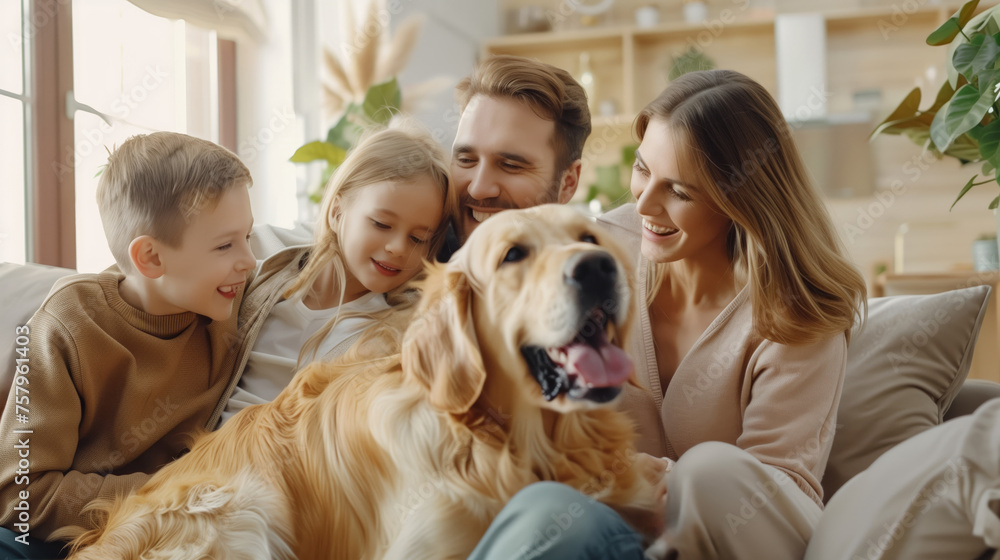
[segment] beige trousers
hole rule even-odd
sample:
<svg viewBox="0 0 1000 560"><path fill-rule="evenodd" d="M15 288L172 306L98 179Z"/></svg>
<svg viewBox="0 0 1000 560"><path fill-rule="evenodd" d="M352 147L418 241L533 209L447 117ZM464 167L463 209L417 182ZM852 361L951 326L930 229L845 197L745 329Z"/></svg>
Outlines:
<svg viewBox="0 0 1000 560"><path fill-rule="evenodd" d="M978 558L1000 558L990 550L1000 546L1000 466L1000 398L982 405L973 415L954 419L903 442L883 455L870 467L848 482L831 499L815 531L806 554L806 560L920 560L927 559L970 560Z"/></svg>
<svg viewBox="0 0 1000 560"><path fill-rule="evenodd" d="M670 550L667 557L683 560L713 559L782 560L801 560L813 530L821 515L821 508L800 489L788 475L776 468L766 465L736 446L717 442L706 442L686 451L667 476L668 495L666 540Z"/></svg>

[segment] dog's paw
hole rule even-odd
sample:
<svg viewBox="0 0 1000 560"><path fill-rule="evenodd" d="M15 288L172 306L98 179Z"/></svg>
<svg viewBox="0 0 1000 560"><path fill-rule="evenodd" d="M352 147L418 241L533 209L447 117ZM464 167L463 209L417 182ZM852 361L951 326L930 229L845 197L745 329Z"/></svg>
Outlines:
<svg viewBox="0 0 1000 560"><path fill-rule="evenodd" d="M662 536L652 543L645 551L645 558L648 560L667 560L669 551L669 547L665 537L661 535Z"/></svg>

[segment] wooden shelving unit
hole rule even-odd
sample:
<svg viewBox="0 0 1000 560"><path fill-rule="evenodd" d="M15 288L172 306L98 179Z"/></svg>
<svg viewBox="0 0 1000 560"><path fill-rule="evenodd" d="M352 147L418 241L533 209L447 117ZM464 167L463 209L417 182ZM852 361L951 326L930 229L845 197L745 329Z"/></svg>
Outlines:
<svg viewBox="0 0 1000 560"><path fill-rule="evenodd" d="M579 74L579 53L589 51L597 85L595 108L604 100L612 99L620 112L615 116L595 115L595 126L618 126L630 123L639 109L655 97L667 84L666 75L673 58L693 46L700 48L721 68L736 69L754 78L776 95L777 78L774 18L724 21L720 16L701 24L667 22L648 29L624 25L501 36L484 42L483 54L513 54L540 59ZM827 25L827 63L832 112L850 111L851 93L867 89L881 88L889 104L901 98L900 91L904 94L930 66L941 66L944 49L938 54L932 49L915 49L925 36L958 8L959 4L923 5L908 13L897 7L867 7L823 12Z"/></svg>

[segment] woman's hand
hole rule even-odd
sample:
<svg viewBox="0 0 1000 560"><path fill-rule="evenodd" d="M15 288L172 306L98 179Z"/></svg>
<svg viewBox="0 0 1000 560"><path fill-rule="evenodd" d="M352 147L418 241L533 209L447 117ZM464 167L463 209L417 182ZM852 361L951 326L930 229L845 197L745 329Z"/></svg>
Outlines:
<svg viewBox="0 0 1000 560"><path fill-rule="evenodd" d="M643 453L636 453L635 458L637 471L654 486L657 502L662 506L666 505L667 492L666 475L674 465L674 461L667 458L659 458Z"/></svg>
<svg viewBox="0 0 1000 560"><path fill-rule="evenodd" d="M635 457L637 470L641 474L654 486L655 498L660 507L661 516L657 516L655 525L651 524L642 528L644 534L647 538L645 542L647 546L645 553L647 558L654 559L665 559L669 548L664 533L665 527L666 503L668 494L666 476L672 468L675 462L667 458L659 458L643 453L636 453Z"/></svg>

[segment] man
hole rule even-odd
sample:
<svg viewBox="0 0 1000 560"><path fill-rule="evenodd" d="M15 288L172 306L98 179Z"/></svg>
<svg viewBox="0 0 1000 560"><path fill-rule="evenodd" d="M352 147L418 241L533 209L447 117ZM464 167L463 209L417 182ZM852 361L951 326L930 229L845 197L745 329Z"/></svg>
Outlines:
<svg viewBox="0 0 1000 560"><path fill-rule="evenodd" d="M585 90L566 71L547 64L519 57L502 55L485 60L455 88L462 114L454 144L451 171L460 206L457 221L459 240L464 241L479 224L501 210L523 208L551 202L568 203L579 185L583 146L592 129ZM569 510L556 511L548 504L564 504L568 495L573 499L580 495L568 487L552 483L540 483L521 491L498 516L470 558L488 560L518 556L528 550L539 558L643 558L641 543L622 518L603 505L594 501L581 519L571 518L567 526L558 526L560 536L545 543L535 542L539 526L543 530L564 511L585 511L575 501ZM457 238L439 254L439 260L446 261L458 246Z"/></svg>
<svg viewBox="0 0 1000 560"><path fill-rule="evenodd" d="M572 198L579 184L583 146L591 131L590 115L585 91L567 71L551 65L520 57L499 54L484 61L457 85L456 94L462 113L453 147L452 174L460 204L460 215L456 221L460 240L464 241L480 223L501 210L528 207L551 202L566 203Z"/></svg>

